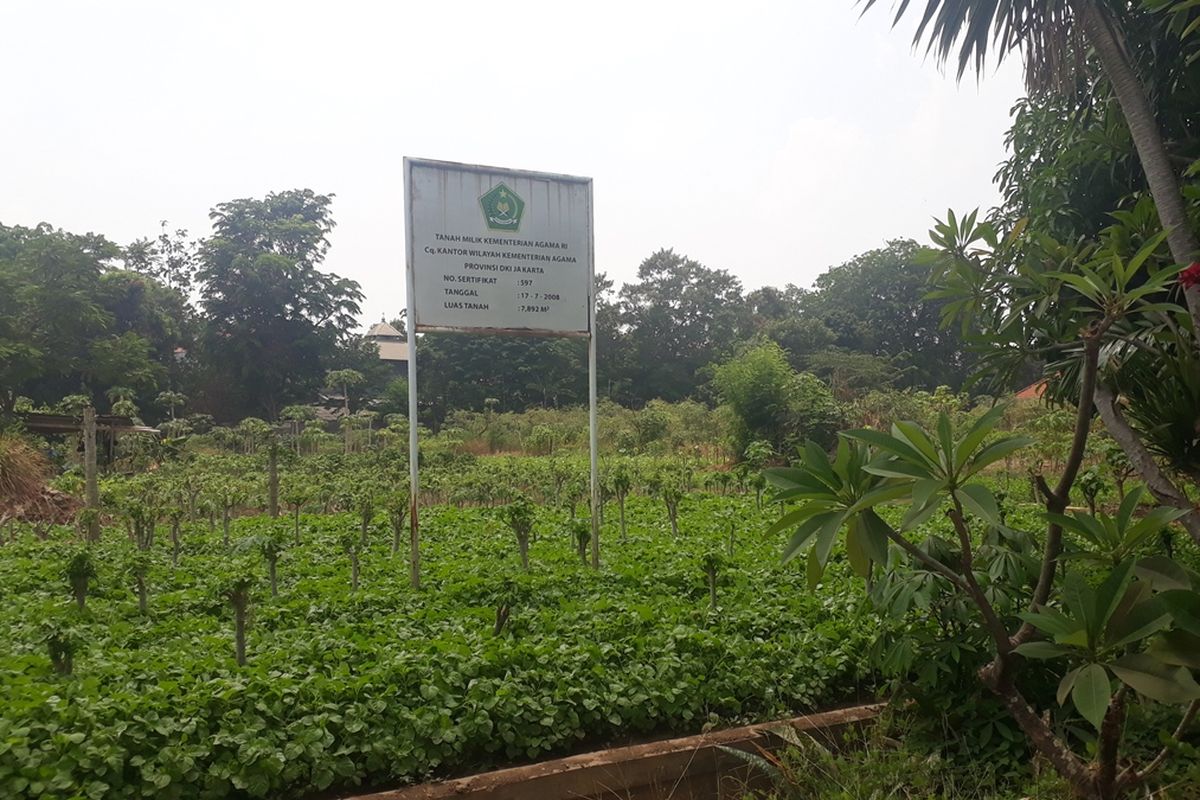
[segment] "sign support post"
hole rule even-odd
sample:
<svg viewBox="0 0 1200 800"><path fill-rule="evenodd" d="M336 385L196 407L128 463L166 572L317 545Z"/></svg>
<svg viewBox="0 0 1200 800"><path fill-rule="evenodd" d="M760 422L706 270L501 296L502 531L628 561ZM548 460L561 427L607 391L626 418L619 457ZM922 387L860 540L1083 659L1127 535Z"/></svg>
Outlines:
<svg viewBox="0 0 1200 800"><path fill-rule="evenodd" d="M406 281L406 328L408 348L407 357L409 443L409 479L410 483L409 504L410 539L410 584L412 589L420 590L420 558L418 513L419 503L418 423L417 365L416 310L413 240L410 212L405 225L407 258ZM411 189L411 172L406 168L404 172L405 198L409 198Z"/></svg>
<svg viewBox="0 0 1200 800"><path fill-rule="evenodd" d="M591 517L591 566L600 567L599 525L600 493L598 462L597 377L592 181L588 178L419 159L404 158L409 417L411 580L414 590L420 587L419 550L419 477L417 377L417 332L499 333L587 338Z"/></svg>
<svg viewBox="0 0 1200 800"><path fill-rule="evenodd" d="M588 357L589 433L590 504L591 508L590 523L591 565L595 570L600 568L600 545L599 541L601 497L599 481L598 454L597 363L597 344L595 319L596 299L595 294L596 288L594 268L594 240L589 235L588 326ZM589 191L587 213L589 231L592 230L593 210Z"/></svg>

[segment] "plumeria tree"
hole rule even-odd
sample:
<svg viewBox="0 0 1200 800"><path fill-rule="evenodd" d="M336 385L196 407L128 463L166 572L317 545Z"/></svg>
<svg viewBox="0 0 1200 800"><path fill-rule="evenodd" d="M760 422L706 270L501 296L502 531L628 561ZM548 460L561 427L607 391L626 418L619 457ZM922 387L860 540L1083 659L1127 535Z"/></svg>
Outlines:
<svg viewBox="0 0 1200 800"><path fill-rule="evenodd" d="M1110 800L1139 788L1159 769L1171 748L1139 765L1121 759L1120 748L1128 704L1135 697L1185 706L1175 736L1180 736L1200 708L1200 689L1189 668L1200 667L1200 598L1196 578L1174 562L1149 554L1148 544L1159 529L1185 513L1162 505L1138 519L1134 513L1143 495L1131 492L1115 516L1062 512L1079 464L1070 464L1046 497L1042 557L1031 559L1033 532L1013 530L1004 521L996 497L983 480L984 470L1030 442L1020 437L997 437L994 430L1004 409L997 406L965 430L955 429L944 414L933 432L903 421L889 431L861 430L844 433L833 456L810 444L796 466L767 471L778 501L790 505L773 530L791 532L784 559L804 557L810 585L817 588L836 544L841 543L851 567L864 577L881 567L888 584L919 577L967 610L959 622L975 630L988 655L977 671L978 680L999 699L1031 744L1063 776L1078 796ZM1096 729L1096 746L1088 755L1028 698L1020 680L1034 660L1049 660L1060 673L1058 705L1070 705ZM1091 568L1060 571L1064 534L1091 563ZM925 525L936 514L950 522L948 538ZM875 594L884 609L901 602L902 591ZM884 513L883 506L905 504L903 514Z"/></svg>
<svg viewBox="0 0 1200 800"><path fill-rule="evenodd" d="M1179 725L1167 739L1179 739L1200 709L1200 688L1190 671L1200 667L1200 579L1157 550L1160 530L1178 522L1200 543L1200 517L1185 490L1200 475L1196 429L1200 398L1194 334L1180 283L1192 280L1165 248L1165 232L1139 238L1118 223L1098 241L1064 245L1018 226L1004 233L972 214L960 219L951 214L935 228L930 261L948 322L975 332L982 358L981 376L1006 384L1033 358L1045 363L1046 401L1070 410L1074 423L1056 476L1033 472L1043 523L1038 530L1013 527L983 477L986 470L1030 444L1028 439L998 435L999 407L958 425L942 412L931 431L911 422L896 422L890 431L860 430L843 433L834 456L810 444L795 467L768 471L778 501L793 505L775 528L792 532L785 557L804 556L811 585L817 585L839 539L852 566L864 576L882 568L871 594L885 610L911 602L915 585L946 600L929 608L964 610L955 623L974 631L973 645L987 654L976 672L1036 749L1081 797L1109 799L1126 796L1148 783L1172 748L1137 764L1120 752L1126 714L1134 697L1181 707ZM1097 416L1145 484L1129 490L1115 513L1073 510L1087 446ZM1021 682L1036 660L1059 676L1058 705L1080 714L1096 731L1090 748L1051 721L1054 708L1037 708ZM881 510L892 503L906 506L900 515ZM1063 569L1069 555L1077 566Z"/></svg>

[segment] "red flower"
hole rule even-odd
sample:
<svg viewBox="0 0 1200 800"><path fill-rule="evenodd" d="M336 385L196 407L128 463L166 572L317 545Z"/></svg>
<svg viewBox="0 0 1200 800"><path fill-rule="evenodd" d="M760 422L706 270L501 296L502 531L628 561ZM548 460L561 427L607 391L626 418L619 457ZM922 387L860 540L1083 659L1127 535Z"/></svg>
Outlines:
<svg viewBox="0 0 1200 800"><path fill-rule="evenodd" d="M1178 280L1185 290L1193 287L1200 286L1200 262L1194 262L1185 269L1179 273Z"/></svg>

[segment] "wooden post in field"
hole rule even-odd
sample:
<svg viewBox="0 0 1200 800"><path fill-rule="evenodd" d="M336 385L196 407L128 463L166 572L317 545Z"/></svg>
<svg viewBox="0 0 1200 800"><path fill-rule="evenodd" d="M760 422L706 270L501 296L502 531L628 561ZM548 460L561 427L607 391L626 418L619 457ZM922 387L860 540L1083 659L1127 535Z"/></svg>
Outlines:
<svg viewBox="0 0 1200 800"><path fill-rule="evenodd" d="M84 448L85 508L98 512L88 515L86 536L89 541L98 541L100 537L100 523L98 515L99 503L96 442L97 432L95 409L89 406L83 410L82 429Z"/></svg>
<svg viewBox="0 0 1200 800"><path fill-rule="evenodd" d="M279 487L278 464L278 444L275 433L272 433L268 451L268 509L270 517L275 518L279 516Z"/></svg>

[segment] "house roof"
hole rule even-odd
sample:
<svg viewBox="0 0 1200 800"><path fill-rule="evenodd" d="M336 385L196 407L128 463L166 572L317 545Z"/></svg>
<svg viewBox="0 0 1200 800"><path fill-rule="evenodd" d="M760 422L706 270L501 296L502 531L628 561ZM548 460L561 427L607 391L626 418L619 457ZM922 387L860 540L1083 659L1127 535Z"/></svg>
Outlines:
<svg viewBox="0 0 1200 800"><path fill-rule="evenodd" d="M408 362L408 346L406 342L382 340L376 342L379 349L379 358L385 361Z"/></svg>
<svg viewBox="0 0 1200 800"><path fill-rule="evenodd" d="M381 321L372 325L368 330L366 337L371 338L383 337L399 339L403 339L404 335L399 332L395 327L386 322Z"/></svg>
<svg viewBox="0 0 1200 800"><path fill-rule="evenodd" d="M1016 393L1016 399L1040 399L1045 393L1047 388L1047 384L1045 380L1039 380Z"/></svg>

